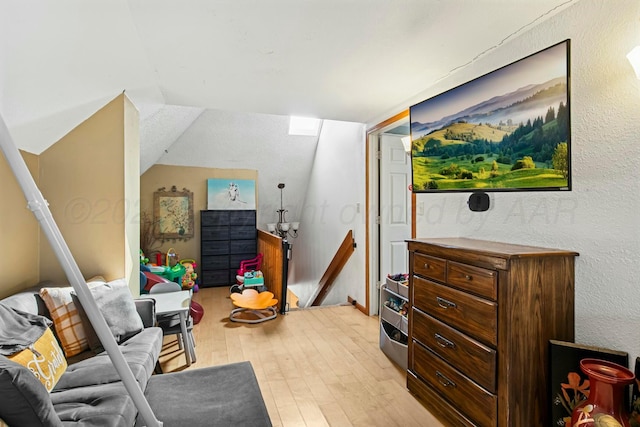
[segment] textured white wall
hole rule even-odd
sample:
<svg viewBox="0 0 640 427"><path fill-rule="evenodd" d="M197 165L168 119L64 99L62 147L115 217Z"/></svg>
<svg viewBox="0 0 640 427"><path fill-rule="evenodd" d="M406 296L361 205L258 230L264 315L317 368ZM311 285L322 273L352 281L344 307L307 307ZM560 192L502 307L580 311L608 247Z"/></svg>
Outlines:
<svg viewBox="0 0 640 427"><path fill-rule="evenodd" d="M417 218L417 236L460 236L574 250L580 253L576 266L576 342L628 351L632 359L640 355L640 176L638 164L640 157L640 81L636 79L625 55L640 42L640 3L636 0L582 0L554 17L493 51L412 100L406 106L430 97L567 38L571 38L571 113L573 192L491 193L491 209L484 213L473 213L466 208L467 194L421 195L417 196L418 212L425 212Z"/></svg>
<svg viewBox="0 0 640 427"><path fill-rule="evenodd" d="M365 293L365 214L364 125L359 123L325 121L322 128L315 159L308 185L301 220L301 230L297 239L292 240L293 248L293 260L289 280L293 290L300 299L301 306L317 289L317 285L348 231L353 230L357 246L355 251L341 272L322 305L345 303L349 295L364 305Z"/></svg>

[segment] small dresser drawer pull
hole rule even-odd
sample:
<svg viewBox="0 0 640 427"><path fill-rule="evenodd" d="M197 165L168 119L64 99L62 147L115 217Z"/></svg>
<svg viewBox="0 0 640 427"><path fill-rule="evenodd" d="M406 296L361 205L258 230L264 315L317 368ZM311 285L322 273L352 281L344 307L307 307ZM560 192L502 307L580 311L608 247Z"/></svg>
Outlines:
<svg viewBox="0 0 640 427"><path fill-rule="evenodd" d="M438 377L438 381L445 387L456 387L456 384L444 375L438 371L436 371L436 376Z"/></svg>
<svg viewBox="0 0 640 427"><path fill-rule="evenodd" d="M425 269L429 269L430 267L431 266L427 263L424 263L424 267Z"/></svg>
<svg viewBox="0 0 640 427"><path fill-rule="evenodd" d="M469 281L470 281L474 278L470 275L465 275L465 279Z"/></svg>
<svg viewBox="0 0 640 427"><path fill-rule="evenodd" d="M451 308L456 308L457 306L455 303L440 297L436 297L437 304L442 308L446 309Z"/></svg>
<svg viewBox="0 0 640 427"><path fill-rule="evenodd" d="M455 343L447 339L441 335L435 332L434 336L436 340L437 344L443 348L455 348Z"/></svg>

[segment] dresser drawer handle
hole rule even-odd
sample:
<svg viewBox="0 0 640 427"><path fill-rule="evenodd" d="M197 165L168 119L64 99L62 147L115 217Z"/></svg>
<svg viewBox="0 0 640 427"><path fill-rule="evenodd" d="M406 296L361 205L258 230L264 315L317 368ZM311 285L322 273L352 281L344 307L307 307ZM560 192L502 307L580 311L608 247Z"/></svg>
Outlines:
<svg viewBox="0 0 640 427"><path fill-rule="evenodd" d="M442 308L446 309L451 308L456 308L457 306L455 303L440 297L436 297L437 304Z"/></svg>
<svg viewBox="0 0 640 427"><path fill-rule="evenodd" d="M438 371L436 371L436 375L440 384L441 384L445 387L456 387L456 384L444 375Z"/></svg>
<svg viewBox="0 0 640 427"><path fill-rule="evenodd" d="M424 267L425 269L429 269L430 267L431 266L427 263L424 263Z"/></svg>
<svg viewBox="0 0 640 427"><path fill-rule="evenodd" d="M450 348L454 349L455 347L455 343L447 339L441 335L435 332L434 336L436 340L437 344L443 348Z"/></svg>
<svg viewBox="0 0 640 427"><path fill-rule="evenodd" d="M474 278L470 275L465 275L465 279L469 281L470 281Z"/></svg>

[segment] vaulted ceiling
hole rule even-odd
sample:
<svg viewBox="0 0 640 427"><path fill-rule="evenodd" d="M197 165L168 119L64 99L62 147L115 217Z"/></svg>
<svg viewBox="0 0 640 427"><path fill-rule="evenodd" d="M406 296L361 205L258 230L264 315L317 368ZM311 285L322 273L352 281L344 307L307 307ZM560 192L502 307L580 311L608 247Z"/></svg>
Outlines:
<svg viewBox="0 0 640 427"><path fill-rule="evenodd" d="M40 153L124 90L141 112L141 152L157 150L179 137L204 110L214 110L306 116L367 123L513 37L562 10L575 0L134 0L3 0L0 5L0 110L19 149Z"/></svg>

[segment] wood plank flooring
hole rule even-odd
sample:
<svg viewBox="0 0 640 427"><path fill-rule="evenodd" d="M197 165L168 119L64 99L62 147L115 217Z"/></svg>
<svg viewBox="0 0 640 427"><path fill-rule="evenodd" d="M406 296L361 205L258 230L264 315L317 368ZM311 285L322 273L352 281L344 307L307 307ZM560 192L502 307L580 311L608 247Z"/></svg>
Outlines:
<svg viewBox="0 0 640 427"><path fill-rule="evenodd" d="M346 426L443 426L407 392L405 372L389 360L379 348L379 329L377 317L367 317L352 306L334 306L292 311L275 319L257 324L230 323L228 316L233 307L226 287L201 289L193 298L204 307L204 318L194 329L196 344L197 362L187 369L183 352L178 349L175 337L166 337L160 360L164 373L247 360L252 362L273 426Z"/></svg>

